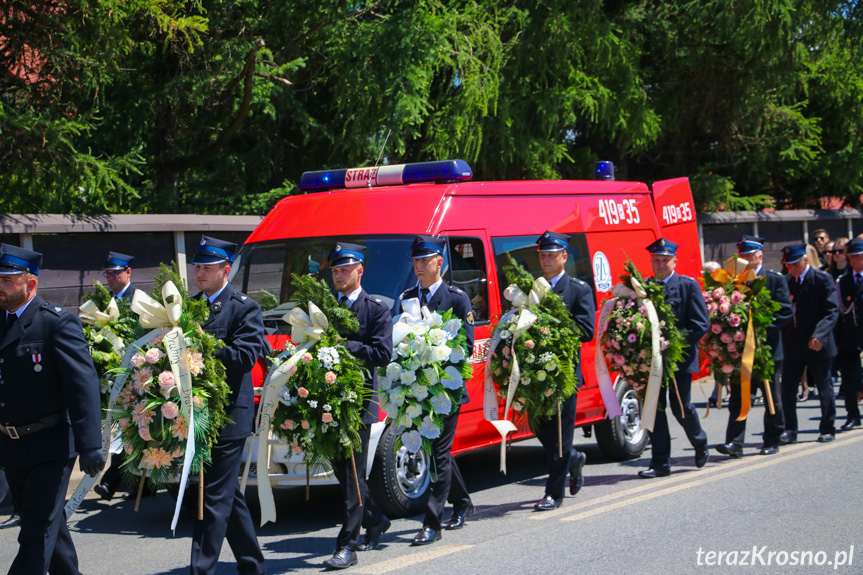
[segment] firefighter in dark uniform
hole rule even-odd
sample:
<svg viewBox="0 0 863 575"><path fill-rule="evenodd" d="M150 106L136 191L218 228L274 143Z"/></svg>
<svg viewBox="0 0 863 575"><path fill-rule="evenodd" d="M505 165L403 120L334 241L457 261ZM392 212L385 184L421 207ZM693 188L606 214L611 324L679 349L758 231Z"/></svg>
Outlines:
<svg viewBox="0 0 863 575"><path fill-rule="evenodd" d="M130 303L136 288L131 282L131 265L135 257L117 252L109 251L103 265L103 274L114 299L125 299ZM100 483L96 484L93 489L103 500L111 500L119 486L122 479L121 465L125 459L125 454L122 450L111 456L111 464L100 479ZM152 494L152 491L148 490L142 493Z"/></svg>
<svg viewBox="0 0 863 575"><path fill-rule="evenodd" d="M860 354L863 349L863 239L853 239L845 245L851 270L838 278L837 285L840 313L836 331L837 338L839 366L842 376L842 391L845 401L847 419L840 429L845 431L861 425L861 418L858 403L859 397L863 390L863 371Z"/></svg>
<svg viewBox="0 0 863 575"><path fill-rule="evenodd" d="M450 530L463 528L466 517L473 513L474 507L457 464L451 453L460 406L470 402L466 388L458 405L444 421L440 436L432 441L433 465L437 472L437 479L431 482L423 527L412 539L412 545L425 545L440 540L441 536L443 510L447 499L453 504L453 514L445 528ZM443 257L446 246L446 238L419 234L411 245L411 256L418 285L407 290L399 296L399 307L404 299L416 299L431 312L452 310L455 317L461 319L466 331L468 348L467 356L471 356L474 339L472 304L467 294L459 288L445 284L440 275L445 261Z"/></svg>
<svg viewBox="0 0 863 575"><path fill-rule="evenodd" d="M60 306L43 300L37 293L38 275L42 260L40 253L0 243L0 308L4 309L0 343L0 467L4 468L16 508L20 514L19 550L8 572L13 575L62 574L78 575L78 559L67 525L63 509L75 457L79 457L81 470L94 477L105 467L101 451L101 420L98 378L78 319Z"/></svg>
<svg viewBox="0 0 863 575"><path fill-rule="evenodd" d="M785 431L780 438L780 443L796 443L798 428L796 409L797 399L796 391L805 368L811 380L817 386L822 415L819 428L819 442L829 442L835 438L835 402L830 370L832 359L837 355L833 332L839 313L836 289L832 276L811 266L806 251L806 244L793 244L783 248L783 261L790 272L785 278L789 288L794 313L793 320L787 324L783 332L783 345L786 355L783 367L782 394L785 422Z"/></svg>
<svg viewBox="0 0 863 575"><path fill-rule="evenodd" d="M562 504L566 479L569 474L569 490L571 495L576 495L583 483L582 471L586 461L586 455L573 447L574 426L576 415L577 392L561 403L560 414L561 435L558 434L558 417L535 420L531 419L531 429L541 443L546 453L548 472L544 496L535 506L535 510L544 511L555 509ZM584 343L594 338L596 306L591 288L585 282L569 276L565 271L570 236L547 231L536 240L539 261L544 277L552 286L552 291L560 296L580 334L580 340ZM575 375L578 387L583 384L580 353ZM559 445L559 436L562 443L562 450Z"/></svg>
<svg viewBox="0 0 863 575"><path fill-rule="evenodd" d="M774 375L769 384L775 412L772 416L765 405L763 443L759 453L763 455L771 455L778 452L780 437L784 430L784 418L781 399L781 380L782 364L784 355L780 336L783 328L792 319L792 308L787 284L782 275L763 267L763 250L764 238L745 235L738 241L738 256L748 261L747 269L751 269L759 277L766 276L765 285L773 301L779 304L780 308L774 315L773 320L767 329L766 342L771 348L774 365ZM742 457L746 424L746 420L737 421L741 408L740 385L732 385L729 404L729 416L726 433L726 443L716 446L717 451L735 458ZM760 379L752 378L752 393L765 384Z"/></svg>
<svg viewBox="0 0 863 575"><path fill-rule="evenodd" d="M366 250L364 246L338 242L327 256L339 304L348 306L359 320L359 330L347 336L346 347L351 354L364 363L370 374L368 385L373 391L377 391L377 367L388 365L392 356L392 316L387 306L378 299L370 296L361 286ZM380 510L371 497L366 484L365 472L371 423L379 421L377 398L373 396L364 404L363 423L367 426L358 430L362 445L361 450L354 453L362 503L359 499L350 460L346 458L333 461L334 471L340 485L345 503L345 521L338 535L336 550L331 558L323 563L328 569L344 569L357 563L356 550L371 550L377 546L380 536L389 529L391 522ZM366 528L363 546L358 545L360 527Z"/></svg>
<svg viewBox="0 0 863 575"><path fill-rule="evenodd" d="M689 440L695 451L695 466L700 469L707 463L709 456L707 445L707 436L701 426L698 414L691 402L692 374L698 372L698 346L700 340L709 328L709 317L700 286L693 278L675 273L677 260L676 253L679 245L669 240L661 238L647 246L654 275L649 281L664 283L665 300L670 306L688 343L688 347L684 349L684 359L678 364L675 379L680 401L673 390L663 391L660 396L653 430L650 434L652 446L652 456L649 468L639 472L639 476L647 478L670 476L671 441L666 408L670 401L672 413L684 429ZM683 414L680 410L681 402L683 406ZM673 394L669 401L668 394Z"/></svg>
<svg viewBox="0 0 863 575"><path fill-rule="evenodd" d="M203 235L192 261L195 266L195 279L202 292L193 297L208 299L210 314L202 327L204 331L223 341L225 345L215 355L225 366L227 383L232 388L225 414L233 422L223 428L211 452L212 462L204 471L204 520L194 522L190 570L192 574L210 574L215 572L223 542L226 538L236 559L239 572L245 574L265 574L266 570L264 559L257 539L253 522L238 480L243 449L247 437L252 433L255 414L251 371L264 347L264 327L260 306L246 295L235 290L227 279L236 256L236 244Z"/></svg>

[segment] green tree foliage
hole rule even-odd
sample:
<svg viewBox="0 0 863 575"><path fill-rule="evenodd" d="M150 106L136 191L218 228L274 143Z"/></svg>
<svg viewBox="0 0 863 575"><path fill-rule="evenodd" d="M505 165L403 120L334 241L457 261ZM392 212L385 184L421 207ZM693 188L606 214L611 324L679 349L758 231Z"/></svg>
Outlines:
<svg viewBox="0 0 863 575"><path fill-rule="evenodd" d="M619 178L648 181L690 175L700 208L759 208L772 198L782 206L812 205L819 196L836 195L857 206L863 179L863 63L860 38L860 8L856 0L683 0L657 3L640 0L509 0L328 0L277 2L266 0L115 0L71 2L8 0L0 9L0 205L5 212L126 212L265 213L282 195L297 193L294 184L304 170L365 165L461 157L473 165L477 179L589 178L595 159L615 160Z"/></svg>

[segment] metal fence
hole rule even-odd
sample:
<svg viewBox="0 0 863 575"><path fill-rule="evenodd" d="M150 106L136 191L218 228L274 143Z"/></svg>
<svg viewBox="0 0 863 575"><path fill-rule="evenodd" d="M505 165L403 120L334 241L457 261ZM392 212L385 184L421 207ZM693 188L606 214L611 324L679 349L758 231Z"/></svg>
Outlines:
<svg viewBox="0 0 863 575"><path fill-rule="evenodd" d="M723 212L698 214L697 219L701 246L702 260L722 262L736 252L736 243L742 235L753 235L765 238L764 256L765 266L778 272L781 268L781 251L784 246L794 243L811 243L810 239L812 232L818 229L825 229L833 240L844 237L850 239L863 232L863 211L854 209L842 210L789 210L765 212Z"/></svg>
<svg viewBox="0 0 863 575"><path fill-rule="evenodd" d="M186 254L194 249L202 235L210 235L241 244L262 220L260 216L142 215L79 216L42 214L0 216L0 241L38 251L44 254L39 289L44 298L75 310L94 279L103 281L102 265L108 250L135 255L132 280L137 287L146 291L152 290L159 263L176 261L187 279L193 271ZM741 235L747 234L765 237L765 265L779 271L782 247L791 243L808 242L812 232L822 227L832 238L851 237L863 231L863 210L790 210L769 212L727 212L697 214L702 259L721 262L736 252L736 244Z"/></svg>

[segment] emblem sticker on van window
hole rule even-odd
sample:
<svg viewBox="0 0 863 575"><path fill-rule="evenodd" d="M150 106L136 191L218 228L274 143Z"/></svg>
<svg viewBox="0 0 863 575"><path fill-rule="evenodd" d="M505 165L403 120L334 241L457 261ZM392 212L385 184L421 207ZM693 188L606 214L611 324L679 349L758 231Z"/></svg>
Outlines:
<svg viewBox="0 0 863 575"><path fill-rule="evenodd" d="M593 257L593 261L594 279L597 291L602 292L607 292L611 290L612 286L612 278L609 261L603 252L597 251Z"/></svg>

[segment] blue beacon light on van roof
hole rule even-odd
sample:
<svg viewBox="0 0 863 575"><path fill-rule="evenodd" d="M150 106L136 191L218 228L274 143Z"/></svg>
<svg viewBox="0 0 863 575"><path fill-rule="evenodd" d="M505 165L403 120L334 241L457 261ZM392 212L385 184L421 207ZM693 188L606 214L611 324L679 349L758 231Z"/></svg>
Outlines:
<svg viewBox="0 0 863 575"><path fill-rule="evenodd" d="M599 180L614 181L614 166L612 161L598 161L595 165L595 170L594 179Z"/></svg>
<svg viewBox="0 0 863 575"><path fill-rule="evenodd" d="M328 190L398 185L426 182L456 182L467 181L472 178L472 170L464 160L452 160L390 165L385 166L304 172L300 178L299 187L300 191L324 191Z"/></svg>

